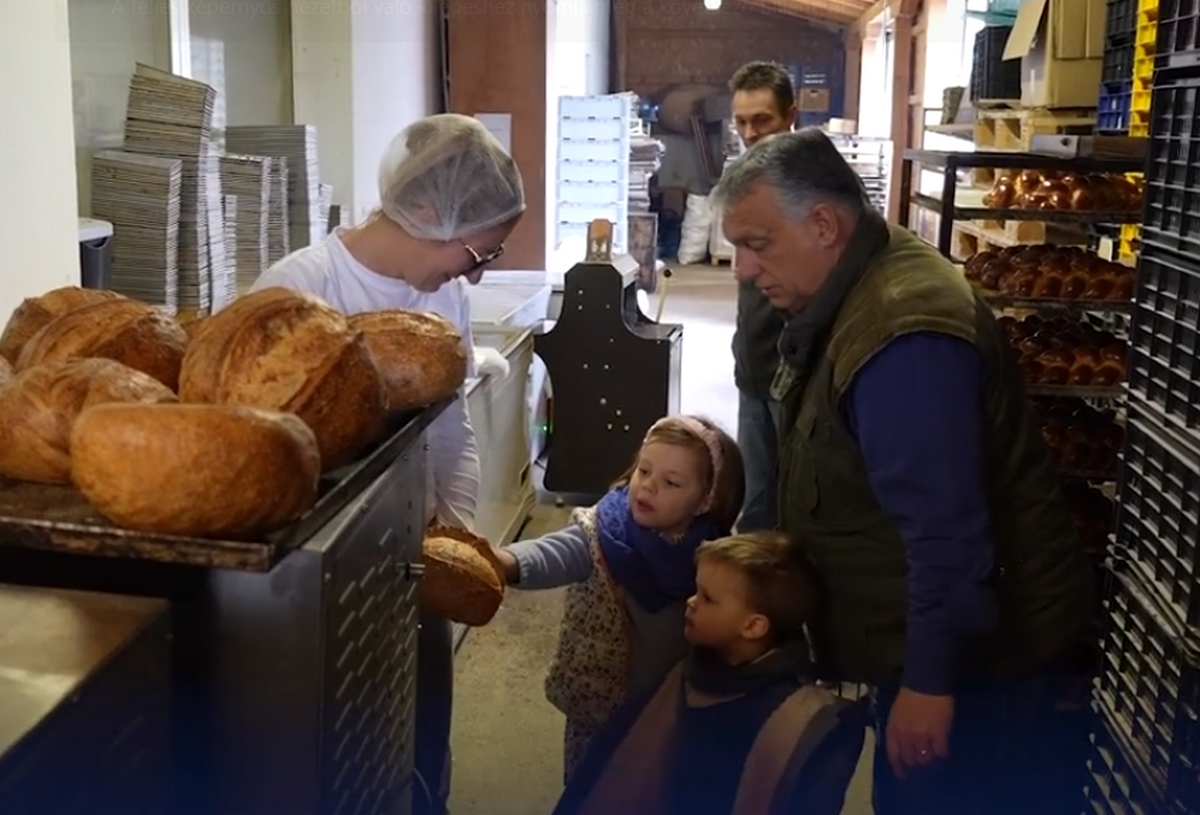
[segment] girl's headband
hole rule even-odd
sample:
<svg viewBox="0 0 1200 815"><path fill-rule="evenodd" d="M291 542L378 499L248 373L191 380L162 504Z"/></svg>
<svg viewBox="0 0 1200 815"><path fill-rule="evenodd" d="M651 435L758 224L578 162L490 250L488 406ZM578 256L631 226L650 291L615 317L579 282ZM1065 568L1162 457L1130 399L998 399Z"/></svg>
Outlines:
<svg viewBox="0 0 1200 815"><path fill-rule="evenodd" d="M723 452L721 442L716 432L694 417L685 415L662 417L654 423L647 433L645 440L649 441L655 431L671 424L681 425L704 443L708 451L713 471L713 478L709 493L710 499L715 491L717 482L723 463Z"/></svg>

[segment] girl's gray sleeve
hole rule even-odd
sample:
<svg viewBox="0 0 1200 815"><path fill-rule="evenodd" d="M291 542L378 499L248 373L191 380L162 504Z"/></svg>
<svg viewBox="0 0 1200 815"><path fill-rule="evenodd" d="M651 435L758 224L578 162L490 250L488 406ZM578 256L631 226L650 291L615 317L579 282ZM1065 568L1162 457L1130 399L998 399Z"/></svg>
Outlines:
<svg viewBox="0 0 1200 815"><path fill-rule="evenodd" d="M564 529L539 538L510 544L506 549L515 556L519 569L519 581L511 586L516 589L529 590L549 589L581 582L590 576L592 569L592 558L587 535L584 529L575 523Z"/></svg>

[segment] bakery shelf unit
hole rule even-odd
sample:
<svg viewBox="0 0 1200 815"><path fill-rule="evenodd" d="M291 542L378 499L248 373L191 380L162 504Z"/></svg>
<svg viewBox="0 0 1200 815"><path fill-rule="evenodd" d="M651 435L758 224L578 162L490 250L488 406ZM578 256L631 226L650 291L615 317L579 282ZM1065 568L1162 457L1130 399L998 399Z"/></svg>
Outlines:
<svg viewBox="0 0 1200 815"><path fill-rule="evenodd" d="M1017 170L1051 170L1084 174L1122 175L1142 170L1142 160L1126 158L1067 157L1032 153L907 150L902 158L899 191L900 225L909 226L915 208L930 211L939 216L935 241L931 241L945 257L951 257L955 223L976 220L1078 225L1134 223L1141 219L1139 212L1093 212L1069 210L994 209L983 206L980 198L981 190L960 178L960 171L981 168ZM936 194L926 194L918 188L917 181L922 171L936 171L942 175L941 190Z"/></svg>
<svg viewBox="0 0 1200 815"><path fill-rule="evenodd" d="M881 213L887 213L888 171L891 165L892 142L888 139L850 134L842 134L830 133L829 136L838 150L858 175L862 181L872 205Z"/></svg>

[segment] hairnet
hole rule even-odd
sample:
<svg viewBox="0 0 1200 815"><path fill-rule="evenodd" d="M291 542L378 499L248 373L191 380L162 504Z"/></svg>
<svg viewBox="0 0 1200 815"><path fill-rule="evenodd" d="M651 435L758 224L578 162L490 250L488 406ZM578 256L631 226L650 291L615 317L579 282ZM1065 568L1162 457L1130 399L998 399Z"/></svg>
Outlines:
<svg viewBox="0 0 1200 815"><path fill-rule="evenodd" d="M381 162L379 178L381 207L385 215L402 226L412 236L426 240L449 241L496 226L522 213L525 207L521 175L515 163L495 138L476 119L456 114L440 114L424 118L407 127L392 141Z"/></svg>

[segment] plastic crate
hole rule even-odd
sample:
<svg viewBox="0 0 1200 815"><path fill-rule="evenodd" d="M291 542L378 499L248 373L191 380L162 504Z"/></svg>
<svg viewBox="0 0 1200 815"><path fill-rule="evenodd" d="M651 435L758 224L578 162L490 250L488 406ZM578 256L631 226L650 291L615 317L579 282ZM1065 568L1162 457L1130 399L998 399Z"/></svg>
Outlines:
<svg viewBox="0 0 1200 815"><path fill-rule="evenodd" d="M1200 65L1200 0L1160 0L1155 52L1156 64L1161 68L1173 68Z"/></svg>
<svg viewBox="0 0 1200 815"><path fill-rule="evenodd" d="M1133 77L1134 47L1132 41L1123 43L1111 43L1106 46L1103 56L1102 71L1102 82L1106 84L1131 81Z"/></svg>
<svg viewBox="0 0 1200 815"><path fill-rule="evenodd" d="M1200 259L1176 255L1161 248L1159 233L1148 228L1143 234L1137 277L1136 306L1129 342L1128 378L1131 391L1159 409L1182 434L1195 437L1195 446L1200 447Z"/></svg>
<svg viewBox="0 0 1200 815"><path fill-rule="evenodd" d="M1113 724L1105 720L1104 710L1097 710L1097 724L1091 736L1091 753L1087 762L1089 778L1084 791L1087 806L1084 811L1086 815L1154 815L1162 809L1160 801L1148 790L1142 774L1135 770Z"/></svg>
<svg viewBox="0 0 1200 815"><path fill-rule="evenodd" d="M1107 6L1105 35L1107 43L1131 43L1136 32L1137 20L1137 0L1108 0Z"/></svg>
<svg viewBox="0 0 1200 815"><path fill-rule="evenodd" d="M1019 100L1021 96L1021 60L1004 61L1003 55L1009 34L1012 30L1010 26L987 26L976 34L973 55L973 65L970 84L970 100L974 102L982 100Z"/></svg>
<svg viewBox="0 0 1200 815"><path fill-rule="evenodd" d="M1153 90L1150 117L1150 131L1145 180L1146 185L1143 226L1158 233L1160 243L1169 250L1185 254L1200 254L1200 76L1160 75Z"/></svg>
<svg viewBox="0 0 1200 815"><path fill-rule="evenodd" d="M1138 566L1164 604L1186 625L1195 627L1200 620L1200 478L1200 453L1176 443L1164 427L1163 418L1132 394L1128 403L1124 446L1119 471L1118 507L1115 526L1115 554L1127 557Z"/></svg>
<svg viewBox="0 0 1200 815"><path fill-rule="evenodd" d="M1101 85L1098 98L1095 130L1099 133L1125 135L1128 130L1132 89L1132 80L1120 81Z"/></svg>
<svg viewBox="0 0 1200 815"><path fill-rule="evenodd" d="M1102 667L1095 683L1095 700L1100 720L1107 723L1126 758L1127 765L1135 765L1149 795L1175 805L1188 797L1190 765L1179 762L1179 755L1191 755L1200 726L1197 708L1200 698L1200 655L1184 642L1182 630L1172 627L1172 621L1137 577L1125 571L1129 564L1117 564L1111 593L1106 603L1109 618L1103 645Z"/></svg>

